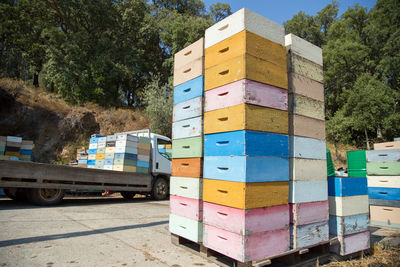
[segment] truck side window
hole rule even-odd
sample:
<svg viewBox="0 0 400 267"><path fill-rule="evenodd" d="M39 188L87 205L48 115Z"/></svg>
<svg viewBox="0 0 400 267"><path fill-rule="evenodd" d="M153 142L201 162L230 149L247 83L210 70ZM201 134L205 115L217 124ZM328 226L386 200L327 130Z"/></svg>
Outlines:
<svg viewBox="0 0 400 267"><path fill-rule="evenodd" d="M171 160L172 156L172 144L169 142L161 139L157 139L158 151L161 155L169 160Z"/></svg>

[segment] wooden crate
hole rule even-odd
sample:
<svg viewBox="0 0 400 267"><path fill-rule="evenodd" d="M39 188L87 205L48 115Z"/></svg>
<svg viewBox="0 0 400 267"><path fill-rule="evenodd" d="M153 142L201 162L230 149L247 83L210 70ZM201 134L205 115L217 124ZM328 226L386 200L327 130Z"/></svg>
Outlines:
<svg viewBox="0 0 400 267"><path fill-rule="evenodd" d="M295 249L302 248L325 242L329 240L329 224L327 220L322 222L318 222L310 224L302 225L290 225L290 248Z"/></svg>
<svg viewBox="0 0 400 267"><path fill-rule="evenodd" d="M172 176L185 177L190 177L201 178L203 174L203 159L201 158L185 158L179 159L175 158L173 160L172 158L171 173Z"/></svg>
<svg viewBox="0 0 400 267"><path fill-rule="evenodd" d="M289 136L290 148L290 157L296 158L300 158L317 159L326 160L326 142L322 140L311 138L296 136Z"/></svg>
<svg viewBox="0 0 400 267"><path fill-rule="evenodd" d="M368 231L369 223L369 215L368 213L362 214L347 216L335 216L333 215L329 216L329 228L330 234L344 236L357 233L362 232Z"/></svg>
<svg viewBox="0 0 400 267"><path fill-rule="evenodd" d="M302 57L294 53L289 53L288 55L289 67L288 72L291 73L296 73L300 75L311 79L317 82L322 83L323 83L323 68L322 66Z"/></svg>
<svg viewBox="0 0 400 267"><path fill-rule="evenodd" d="M174 105L203 95L204 87L204 77L203 75L174 87Z"/></svg>
<svg viewBox="0 0 400 267"><path fill-rule="evenodd" d="M173 110L173 122L175 122L201 116L203 115L203 101L201 96L200 96L174 105Z"/></svg>
<svg viewBox="0 0 400 267"><path fill-rule="evenodd" d="M285 36L285 45L287 49L291 51L291 52L299 55L306 59L307 59L317 64L322 66L323 64L322 49L319 47L293 34L288 34L286 35Z"/></svg>
<svg viewBox="0 0 400 267"><path fill-rule="evenodd" d="M328 197L329 203L329 211L330 215L341 216L348 216L369 213L368 195L362 195L360 196L337 197L330 196Z"/></svg>
<svg viewBox="0 0 400 267"><path fill-rule="evenodd" d="M189 219L185 217L179 216L174 214L170 214L169 221L169 231L172 233L183 237L194 242L202 242L203 238L203 223L198 221Z"/></svg>
<svg viewBox="0 0 400 267"><path fill-rule="evenodd" d="M176 71L180 69L186 65L204 56L204 38L200 38L199 40L193 43L176 53L175 52L174 59L174 71Z"/></svg>
<svg viewBox="0 0 400 267"><path fill-rule="evenodd" d="M329 219L329 204L327 200L325 201L308 202L302 203L290 203L290 223L294 225L303 225L326 221Z"/></svg>
<svg viewBox="0 0 400 267"><path fill-rule="evenodd" d="M203 197L203 179L199 178L195 178L179 177L171 176L170 181L170 195L174 195L184 197L195 199L202 199Z"/></svg>
<svg viewBox="0 0 400 267"><path fill-rule="evenodd" d="M198 221L203 221L203 202L202 200L189 198L178 196L171 195L170 198L170 212L173 214L193 220Z"/></svg>
<svg viewBox="0 0 400 267"><path fill-rule="evenodd" d="M302 203L320 201L324 201L328 200L328 186L326 178L325 180L300 181L289 181L289 186L290 190L289 193L289 203Z"/></svg>
<svg viewBox="0 0 400 267"><path fill-rule="evenodd" d="M326 160L318 159L312 159L294 158L290 158L289 165L290 163L290 180L295 181L305 181L318 180L322 180L326 179L327 175L327 165Z"/></svg>
<svg viewBox="0 0 400 267"><path fill-rule="evenodd" d="M312 99L305 96L294 94L290 94L289 97L289 113L303 116L312 118L323 121L325 120L325 109L324 102Z"/></svg>
<svg viewBox="0 0 400 267"><path fill-rule="evenodd" d="M289 114L289 135L307 137L321 140L325 140L326 139L325 128L325 121L318 120L313 118L303 116L294 114Z"/></svg>
<svg viewBox="0 0 400 267"><path fill-rule="evenodd" d="M172 124L172 139L179 139L192 137L201 136L203 133L203 120L202 115L198 117L192 118L179 121Z"/></svg>
<svg viewBox="0 0 400 267"><path fill-rule="evenodd" d="M202 136L198 136L200 137L193 137L180 139L176 139L172 141L172 157L175 158L191 158L202 157L203 155L203 140Z"/></svg>

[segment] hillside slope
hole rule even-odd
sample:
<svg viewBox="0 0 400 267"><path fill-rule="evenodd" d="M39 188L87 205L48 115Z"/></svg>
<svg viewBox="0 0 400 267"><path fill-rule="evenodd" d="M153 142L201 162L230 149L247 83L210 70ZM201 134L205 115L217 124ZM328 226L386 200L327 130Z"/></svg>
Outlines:
<svg viewBox="0 0 400 267"><path fill-rule="evenodd" d="M20 136L28 140L33 140L35 144L35 161L47 163L67 163L74 159L76 148L83 146L88 146L88 141L91 134L99 133L104 134L149 128L149 121L147 117L143 115L140 109L127 109L117 108L106 109L94 104L90 103L83 106L73 106L69 105L54 94L49 93L40 88L36 88L27 86L22 82L9 79L0 79L0 135L7 135Z"/></svg>

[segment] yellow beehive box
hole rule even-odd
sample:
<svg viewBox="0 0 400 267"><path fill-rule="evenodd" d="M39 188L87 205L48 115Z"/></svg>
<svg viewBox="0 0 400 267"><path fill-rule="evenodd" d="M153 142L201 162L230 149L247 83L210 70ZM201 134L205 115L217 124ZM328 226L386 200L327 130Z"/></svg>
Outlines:
<svg viewBox="0 0 400 267"><path fill-rule="evenodd" d="M241 209L249 209L267 207L288 204L289 192L289 184L287 181L281 182L271 182L249 183L234 182L208 179L203 179L203 201L204 201Z"/></svg>
<svg viewBox="0 0 400 267"><path fill-rule="evenodd" d="M209 68L205 70L205 91L243 79L248 79L286 89L288 88L287 65L277 65L273 63L248 54L244 54L228 60L222 63Z"/></svg>
<svg viewBox="0 0 400 267"><path fill-rule="evenodd" d="M286 53L286 48L279 44L271 41L253 33L244 30L223 41L212 46L206 49L205 54L205 69L222 63L228 60L244 54L248 54L258 58L272 63L276 65L286 67L287 62Z"/></svg>
<svg viewBox="0 0 400 267"><path fill-rule="evenodd" d="M242 104L233 106L204 113L204 134L242 130L250 130L268 132L284 134L288 134L288 112L286 111L246 104Z"/></svg>
<svg viewBox="0 0 400 267"><path fill-rule="evenodd" d="M105 154L96 154L96 159L105 159Z"/></svg>

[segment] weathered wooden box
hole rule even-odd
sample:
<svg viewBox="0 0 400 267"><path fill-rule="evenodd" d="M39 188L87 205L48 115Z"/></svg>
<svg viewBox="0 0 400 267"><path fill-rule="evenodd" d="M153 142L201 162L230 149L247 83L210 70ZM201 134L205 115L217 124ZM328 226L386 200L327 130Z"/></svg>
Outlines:
<svg viewBox="0 0 400 267"><path fill-rule="evenodd" d="M284 134L288 134L288 112L249 104L241 104L236 106L210 111L204 113L204 133L207 134L232 131L245 130L261 131Z"/></svg>
<svg viewBox="0 0 400 267"><path fill-rule="evenodd" d="M202 116L203 112L202 96L200 96L174 105L173 110L173 122L184 120L191 118Z"/></svg>
<svg viewBox="0 0 400 267"><path fill-rule="evenodd" d="M323 83L323 68L322 66L300 56L294 53L289 52L288 55L288 72L291 73L295 73L313 80L320 83Z"/></svg>
<svg viewBox="0 0 400 267"><path fill-rule="evenodd" d="M399 176L400 174L400 162L367 162L367 174L370 175L374 175L381 176L390 175Z"/></svg>
<svg viewBox="0 0 400 267"><path fill-rule="evenodd" d="M369 215L368 213L366 214L361 214L349 216L332 216L334 215L329 216L329 228L330 234L335 235L339 235L343 236L357 233L361 232L368 231L369 223Z"/></svg>
<svg viewBox="0 0 400 267"><path fill-rule="evenodd" d="M238 11L208 28L205 32L205 48L210 47L244 30L248 31L279 44L283 46L284 44L284 27L246 8L243 8Z"/></svg>
<svg viewBox="0 0 400 267"><path fill-rule="evenodd" d="M289 157L289 139L287 135L252 131L242 130L240 131L226 132L204 135L204 155L207 156L264 156L281 157L285 158Z"/></svg>
<svg viewBox="0 0 400 267"><path fill-rule="evenodd" d="M311 138L296 136L289 136L290 148L290 157L300 158L317 159L326 160L326 142L322 140Z"/></svg>
<svg viewBox="0 0 400 267"><path fill-rule="evenodd" d="M347 255L364 250L366 250L370 248L370 234L369 230L364 232L345 236L338 236L339 242L339 244L334 245L330 247L330 250L335 253L343 256Z"/></svg>
<svg viewBox="0 0 400 267"><path fill-rule="evenodd" d="M323 65L322 49L319 47L293 34L288 34L286 35L285 36L285 45L287 49L288 50L289 50L293 53L297 54L319 65Z"/></svg>
<svg viewBox="0 0 400 267"><path fill-rule="evenodd" d="M174 214L170 214L169 221L169 231L172 233L197 243L203 241L203 223L199 221L189 219L185 217L176 215Z"/></svg>
<svg viewBox="0 0 400 267"><path fill-rule="evenodd" d="M391 227L400 228L400 207L380 206L375 206L371 205L370 208L370 215L371 225L377 225Z"/></svg>
<svg viewBox="0 0 400 267"><path fill-rule="evenodd" d="M393 142L376 143L374 145L374 150L379 150L396 149L400 149L400 141L391 141Z"/></svg>
<svg viewBox="0 0 400 267"><path fill-rule="evenodd" d="M400 149L388 149L384 150L370 150L366 151L366 156L367 162L399 162L400 160Z"/></svg>
<svg viewBox="0 0 400 267"><path fill-rule="evenodd" d="M325 109L324 102L312 99L305 96L294 94L289 94L289 113L299 115L316 119L323 121L325 120Z"/></svg>
<svg viewBox="0 0 400 267"><path fill-rule="evenodd" d="M325 121L323 121L303 116L293 114L289 114L289 134L295 136L299 136L312 138L321 140L325 140L326 136L325 131Z"/></svg>
<svg viewBox="0 0 400 267"><path fill-rule="evenodd" d="M289 227L289 205L285 205L263 208L249 209L247 210L229 207L212 203L204 202L203 213L204 217L203 220L204 224L216 227L231 232L242 235L251 235L251 234L275 230Z"/></svg>
<svg viewBox="0 0 400 267"><path fill-rule="evenodd" d="M325 180L300 181L289 181L289 185L290 189L289 194L289 203L302 203L318 201L324 201L328 200L328 187L326 178Z"/></svg>
<svg viewBox="0 0 400 267"><path fill-rule="evenodd" d="M291 248L296 249L311 246L319 243L329 241L329 225L328 221L319 222L310 224L302 225L290 225L290 238Z"/></svg>
<svg viewBox="0 0 400 267"><path fill-rule="evenodd" d="M180 139L176 139L172 141L172 157L175 158L191 158L202 157L203 155L203 138L204 137L201 136L197 137L193 137Z"/></svg>
<svg viewBox="0 0 400 267"><path fill-rule="evenodd" d="M173 160L172 158L171 174L172 176L185 177L190 177L201 178L203 173L202 171L203 169L203 159L201 158L186 158L178 159L174 158Z"/></svg>
<svg viewBox="0 0 400 267"><path fill-rule="evenodd" d="M368 213L369 211L368 195L361 195L357 196L339 197L330 196L328 197L329 203L329 211L330 215L341 216L348 216Z"/></svg>
<svg viewBox="0 0 400 267"><path fill-rule="evenodd" d="M289 228L253 234L246 236L234 233L205 224L204 227L204 233L203 242L206 247L216 251L241 262L246 262L256 260L260 260L264 258L282 253L289 250Z"/></svg>
<svg viewBox="0 0 400 267"><path fill-rule="evenodd" d="M203 219L203 202L202 200L189 198L178 196L171 195L170 198L170 212L173 214L180 216L185 217L192 220L198 221L202 221Z"/></svg>
<svg viewBox="0 0 400 267"><path fill-rule="evenodd" d="M327 165L326 160L316 159L291 158L290 159L290 180L295 181L318 180L325 180L327 176Z"/></svg>
<svg viewBox="0 0 400 267"><path fill-rule="evenodd" d="M328 177L328 195L338 197L354 196L361 195L368 195L367 178L365 177Z"/></svg>
<svg viewBox="0 0 400 267"><path fill-rule="evenodd" d="M206 156L204 159L204 167L203 174L204 178L240 182L262 182L285 181L289 180L289 158L273 157L247 156Z"/></svg>
<svg viewBox="0 0 400 267"><path fill-rule="evenodd" d="M288 182L274 182L252 183L245 183L207 179L203 179L203 201L223 205L230 207L242 209L249 209L283 205L288 204L289 188Z"/></svg>
<svg viewBox="0 0 400 267"><path fill-rule="evenodd" d="M183 83L198 77L204 75L204 59L203 57L199 57L188 63L178 68L174 68L173 82L173 86L177 86Z"/></svg>
<svg viewBox="0 0 400 267"><path fill-rule="evenodd" d="M170 181L170 195L174 195L188 198L197 199L202 199L203 197L203 179L198 178L194 178L180 177L171 176Z"/></svg>
<svg viewBox="0 0 400 267"><path fill-rule="evenodd" d="M174 71L178 70L188 64L204 56L204 38L200 38L199 40L189 45L175 54L174 57Z"/></svg>
<svg viewBox="0 0 400 267"><path fill-rule="evenodd" d="M368 187L368 194L369 198L374 199L378 199L393 200L400 201L400 188L395 188L375 187Z"/></svg>
<svg viewBox="0 0 400 267"><path fill-rule="evenodd" d="M202 96L204 91L204 76L200 76L198 77L193 79L174 87L174 104L177 104L198 97Z"/></svg>
<svg viewBox="0 0 400 267"><path fill-rule="evenodd" d="M244 79L242 80L236 81L205 92L205 112L228 107L246 103L246 104L250 104L284 110L288 110L288 93L286 89L283 89L269 85L252 81L250 80Z"/></svg>
<svg viewBox="0 0 400 267"><path fill-rule="evenodd" d="M375 187L394 188L400 188L400 176L367 176L367 179L368 187Z"/></svg>
<svg viewBox="0 0 400 267"><path fill-rule="evenodd" d="M203 120L202 115L198 117L192 118L179 121L172 124L172 138L175 139L179 139L192 137L201 136L203 131Z"/></svg>
<svg viewBox="0 0 400 267"><path fill-rule="evenodd" d="M321 201L301 203L290 203L290 223L294 225L303 225L326 221L329 219L329 204L327 200L325 201Z"/></svg>

